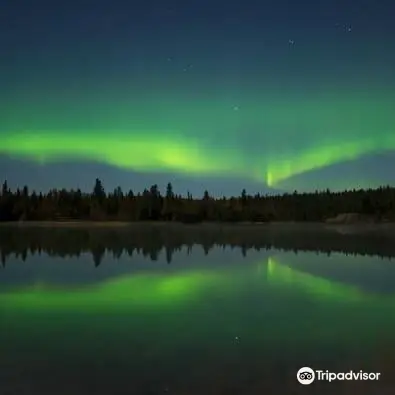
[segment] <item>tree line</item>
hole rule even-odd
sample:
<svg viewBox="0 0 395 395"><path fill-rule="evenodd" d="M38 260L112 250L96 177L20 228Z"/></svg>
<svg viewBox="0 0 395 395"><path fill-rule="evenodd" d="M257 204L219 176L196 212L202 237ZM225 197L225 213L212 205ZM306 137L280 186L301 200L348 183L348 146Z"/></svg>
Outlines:
<svg viewBox="0 0 395 395"><path fill-rule="evenodd" d="M276 195L248 194L244 188L238 196L215 198L206 190L201 197L194 197L189 192L184 196L174 193L172 184L168 183L164 196L156 184L140 193L135 193L131 190L125 193L119 186L107 194L101 180L97 178L91 193L84 193L80 190L53 189L46 193L30 191L28 186L11 191L6 180L2 185L0 197L0 221L159 221L170 221L187 223L210 222L259 222L282 221L323 221L343 213L357 213L372 217L378 220L395 220L395 188L388 186L372 189L348 190L337 193L329 190L304 193L287 193Z"/></svg>

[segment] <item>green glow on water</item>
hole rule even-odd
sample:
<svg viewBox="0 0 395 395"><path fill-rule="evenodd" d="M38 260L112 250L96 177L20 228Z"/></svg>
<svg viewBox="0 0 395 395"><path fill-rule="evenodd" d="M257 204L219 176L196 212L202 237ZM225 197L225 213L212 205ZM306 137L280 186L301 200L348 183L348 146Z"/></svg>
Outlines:
<svg viewBox="0 0 395 395"><path fill-rule="evenodd" d="M83 310L96 311L116 310L147 308L155 306L165 307L185 304L203 296L205 291L214 284L221 284L221 276L215 272L207 271L190 272L173 275L159 274L144 274L130 275L108 280L96 285L70 288L55 288L48 285L39 283L31 287L13 290L0 294L0 303L11 309L64 310L79 311Z"/></svg>
<svg viewBox="0 0 395 395"><path fill-rule="evenodd" d="M300 289L315 298L337 300L343 302L362 302L370 299L374 296L364 293L356 287L341 284L322 278L317 277L307 273L303 273L279 262L274 257L269 257L267 265L267 272L269 281L274 283L286 285Z"/></svg>

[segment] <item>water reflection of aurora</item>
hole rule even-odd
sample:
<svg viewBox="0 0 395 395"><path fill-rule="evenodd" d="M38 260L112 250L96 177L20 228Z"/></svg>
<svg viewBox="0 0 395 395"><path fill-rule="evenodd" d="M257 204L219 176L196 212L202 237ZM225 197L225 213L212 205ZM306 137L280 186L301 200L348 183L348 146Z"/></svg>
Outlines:
<svg viewBox="0 0 395 395"><path fill-rule="evenodd" d="M103 281L95 285L63 287L38 282L32 286L5 289L0 295L0 303L11 308L29 308L42 310L67 308L80 310L88 309L122 309L140 307L163 307L187 304L193 301L210 297L210 293L226 292L230 298L232 289L242 289L248 277L256 277L256 272L250 269L233 267L219 269L189 270L170 273L150 273L146 272L130 275L124 275ZM314 275L303 272L281 262L279 258L269 257L265 263L258 263L259 268L265 266L266 274L266 280L269 284L285 286L295 291L309 294L313 298L324 300L340 300L344 302L366 302L375 300L380 297L365 292L355 286L342 284ZM258 276L255 280L262 283L264 276Z"/></svg>
<svg viewBox="0 0 395 395"><path fill-rule="evenodd" d="M213 347L226 349L236 336L244 339L240 347L252 347L257 351L283 347L292 352L299 348L313 352L319 347L357 347L362 343L372 343L379 330L382 339L389 337L395 328L391 313L395 307L394 298L365 292L357 287L334 282L317 276L302 272L280 262L280 258L270 257L267 262L201 270L191 269L170 273L143 273L111 279L94 285L65 288L43 284L4 291L0 294L0 310L11 330L8 335L11 344L24 334L25 328L29 327L31 342L35 337L44 338L46 333L58 332L61 327L68 327L62 336L69 337L79 335L84 347L94 347L93 340L100 336L112 337L117 333L123 334L112 340L114 349L128 338L137 337L141 345L145 344L149 348L155 336L155 344L161 344L160 349L169 347L180 350L191 344L200 344L202 348ZM94 321L89 337L77 333L83 328L90 327Z"/></svg>
<svg viewBox="0 0 395 395"><path fill-rule="evenodd" d="M50 285L37 283L33 286L12 290L0 296L0 302L9 307L15 309L23 308L43 310L50 310L67 309L75 311L95 311L118 310L155 307L163 308L185 304L203 295L204 290L212 286L221 284L221 278L219 274L208 271L197 271L170 275L164 274L145 274L125 275L93 285L78 287L51 287Z"/></svg>
<svg viewBox="0 0 395 395"><path fill-rule="evenodd" d="M364 293L355 286L345 285L316 276L296 270L289 266L279 263L275 258L269 257L267 264L267 274L269 282L278 284L291 286L309 294L314 298L334 300L338 300L344 302L362 302L373 297Z"/></svg>

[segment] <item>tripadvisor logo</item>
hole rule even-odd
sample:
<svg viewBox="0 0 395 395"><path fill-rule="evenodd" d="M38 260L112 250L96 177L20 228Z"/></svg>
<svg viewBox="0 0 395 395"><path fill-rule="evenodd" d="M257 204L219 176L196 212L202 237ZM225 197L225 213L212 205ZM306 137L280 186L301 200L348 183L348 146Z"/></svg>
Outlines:
<svg viewBox="0 0 395 395"><path fill-rule="evenodd" d="M297 371L297 379L301 384L305 385L309 385L315 380L329 381L330 382L336 380L360 380L364 381L371 380L379 380L381 373L365 372L361 370L357 372L351 370L347 372L341 372L337 373L326 370L314 370L309 367L303 367Z"/></svg>

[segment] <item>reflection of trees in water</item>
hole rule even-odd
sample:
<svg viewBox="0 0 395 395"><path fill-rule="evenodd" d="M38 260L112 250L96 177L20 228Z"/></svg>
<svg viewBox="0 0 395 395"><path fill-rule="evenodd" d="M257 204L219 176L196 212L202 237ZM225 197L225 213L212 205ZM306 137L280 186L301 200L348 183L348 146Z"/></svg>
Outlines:
<svg viewBox="0 0 395 395"><path fill-rule="evenodd" d="M186 246L187 254L191 253L193 245L201 245L206 255L216 246L227 246L240 248L244 257L250 249L261 250L278 249L288 251L314 251L322 253L341 252L345 254L360 255L373 255L383 257L395 257L395 243L384 233L379 232L354 234L340 234L331 230L319 229L313 226L294 231L292 227L284 228L269 227L265 228L244 226L236 227L202 227L196 226L187 227L145 226L119 229L81 228L16 228L10 227L0 228L0 253L2 266L6 266L6 261L12 254L23 261L30 255L40 254L44 252L50 256L66 257L77 257L84 253L92 253L95 266L99 266L105 254L110 252L115 259L125 255L132 257L135 252L157 262L160 253L164 250L166 261L171 264L173 254Z"/></svg>
<svg viewBox="0 0 395 395"><path fill-rule="evenodd" d="M95 267L98 267L100 264L105 254L106 250L103 246L97 246L99 247L92 248L91 252L93 257L93 262L94 260ZM118 251L116 251L115 250L114 255L116 255Z"/></svg>

